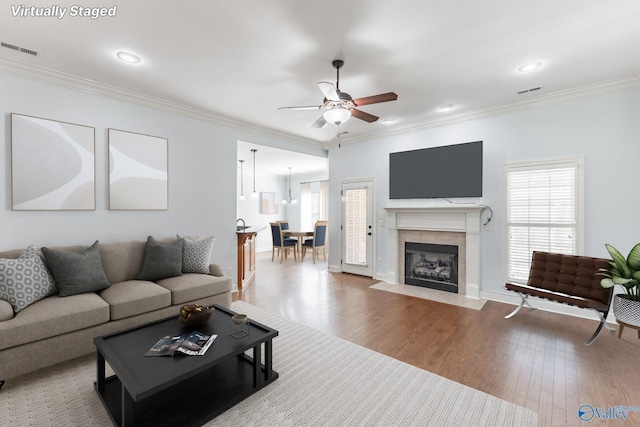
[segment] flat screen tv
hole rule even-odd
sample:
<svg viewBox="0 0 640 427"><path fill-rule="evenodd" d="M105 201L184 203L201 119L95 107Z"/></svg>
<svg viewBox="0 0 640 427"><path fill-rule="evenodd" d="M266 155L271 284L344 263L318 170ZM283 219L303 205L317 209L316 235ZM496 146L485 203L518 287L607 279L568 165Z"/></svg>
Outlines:
<svg viewBox="0 0 640 427"><path fill-rule="evenodd" d="M482 197L483 157L482 141L401 152L390 153L389 168L389 199L445 198Z"/></svg>

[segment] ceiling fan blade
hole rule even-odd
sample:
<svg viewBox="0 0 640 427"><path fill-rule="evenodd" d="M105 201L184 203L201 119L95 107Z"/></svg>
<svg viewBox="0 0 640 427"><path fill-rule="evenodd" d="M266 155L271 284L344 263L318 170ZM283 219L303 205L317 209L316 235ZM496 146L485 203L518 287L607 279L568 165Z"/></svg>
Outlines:
<svg viewBox="0 0 640 427"><path fill-rule="evenodd" d="M352 101L357 105L355 106L360 106L384 102L393 101L397 100L398 96L392 92L387 93L366 97L355 99Z"/></svg>
<svg viewBox="0 0 640 427"><path fill-rule="evenodd" d="M320 118L310 126L313 128L321 128L327 123L323 116L320 116Z"/></svg>
<svg viewBox="0 0 640 427"><path fill-rule="evenodd" d="M317 84L327 100L336 101L340 101L340 98L333 84L329 82L318 82Z"/></svg>
<svg viewBox="0 0 640 427"><path fill-rule="evenodd" d="M303 106L283 107L279 107L278 110L290 109L291 110L308 110L321 109L325 106L322 105L320 106Z"/></svg>
<svg viewBox="0 0 640 427"><path fill-rule="evenodd" d="M362 111L357 109L350 109L352 116L362 120L370 123L374 122L379 119L378 118L378 117Z"/></svg>

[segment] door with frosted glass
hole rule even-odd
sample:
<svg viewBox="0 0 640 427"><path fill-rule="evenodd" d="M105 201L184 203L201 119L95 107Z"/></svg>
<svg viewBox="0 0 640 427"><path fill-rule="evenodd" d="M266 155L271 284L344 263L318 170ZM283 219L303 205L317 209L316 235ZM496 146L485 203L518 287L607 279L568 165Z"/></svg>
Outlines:
<svg viewBox="0 0 640 427"><path fill-rule="evenodd" d="M372 198L373 190L373 181L362 181L342 184L342 264L341 268L343 272L372 277L373 271L372 261L373 257L373 202Z"/></svg>

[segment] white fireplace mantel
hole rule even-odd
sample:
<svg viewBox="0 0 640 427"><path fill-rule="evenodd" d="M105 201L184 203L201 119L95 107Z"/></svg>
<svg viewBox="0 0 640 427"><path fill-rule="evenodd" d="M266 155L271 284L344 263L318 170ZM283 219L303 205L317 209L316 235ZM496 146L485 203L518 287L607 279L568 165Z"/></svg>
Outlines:
<svg viewBox="0 0 640 427"><path fill-rule="evenodd" d="M481 224L480 215L485 206L474 204L459 204L454 206L438 207L431 207L385 208L387 215L388 245L388 282L399 284L403 282L399 276L400 272L399 263L399 230L420 230L454 232L465 233L466 255L466 273L465 277L466 283L465 296L479 300L480 290L480 238Z"/></svg>

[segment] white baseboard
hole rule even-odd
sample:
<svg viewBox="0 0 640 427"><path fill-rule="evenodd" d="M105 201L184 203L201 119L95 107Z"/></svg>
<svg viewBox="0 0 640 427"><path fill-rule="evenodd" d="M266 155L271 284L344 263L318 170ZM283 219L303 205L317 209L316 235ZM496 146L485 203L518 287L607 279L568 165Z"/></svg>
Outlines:
<svg viewBox="0 0 640 427"><path fill-rule="evenodd" d="M373 277L375 280L379 280L385 282L390 283L387 279L388 279L388 275L383 273L380 273L376 272ZM396 283L391 283L393 284L395 284Z"/></svg>
<svg viewBox="0 0 640 427"><path fill-rule="evenodd" d="M328 271L334 273L341 273L342 271L340 266L334 265L329 265L328 267Z"/></svg>

